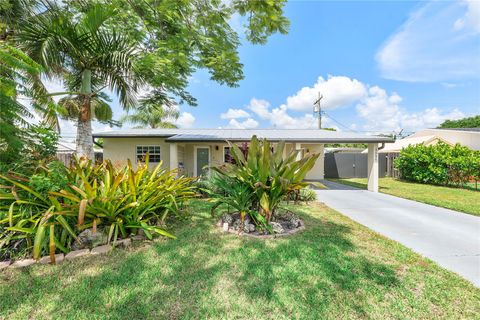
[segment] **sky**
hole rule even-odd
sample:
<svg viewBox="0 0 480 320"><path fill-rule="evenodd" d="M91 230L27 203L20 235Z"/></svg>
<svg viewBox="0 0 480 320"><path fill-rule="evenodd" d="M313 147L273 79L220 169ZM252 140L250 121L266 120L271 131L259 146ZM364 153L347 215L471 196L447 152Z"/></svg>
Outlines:
<svg viewBox="0 0 480 320"><path fill-rule="evenodd" d="M316 128L317 120L313 113L313 104L320 90L323 96L322 108L325 112L322 122L323 127L332 127L338 130L366 133L414 132L423 128L435 127L446 119L455 119L480 114L480 0L469 1L290 1L285 8L285 15L292 21L288 35L273 35L265 45L253 45L243 40L239 50L245 77L235 89L210 81L208 72L200 70L191 77L188 90L198 99L198 106L179 105L181 115L177 123L182 128ZM62 135L67 136L76 133L73 124L62 121ZM242 32L242 19L235 15L230 22L235 30ZM93 129L98 132L119 129L96 123ZM124 112L115 101L112 106L117 120Z"/></svg>

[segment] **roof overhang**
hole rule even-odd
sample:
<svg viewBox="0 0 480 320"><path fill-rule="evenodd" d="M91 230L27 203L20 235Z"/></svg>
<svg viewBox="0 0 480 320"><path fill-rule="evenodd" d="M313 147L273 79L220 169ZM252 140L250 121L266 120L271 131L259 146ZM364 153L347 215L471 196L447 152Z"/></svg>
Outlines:
<svg viewBox="0 0 480 320"><path fill-rule="evenodd" d="M93 134L93 138L163 138L167 142L181 142L185 143L194 142L223 142L227 141L236 142L248 142L254 134L260 139L266 139L272 142L283 141L301 143L319 143L323 144L328 143L392 143L396 141L393 137L366 135L355 133L329 131L325 130L285 129L253 129L249 130L229 129L132 129L98 133Z"/></svg>

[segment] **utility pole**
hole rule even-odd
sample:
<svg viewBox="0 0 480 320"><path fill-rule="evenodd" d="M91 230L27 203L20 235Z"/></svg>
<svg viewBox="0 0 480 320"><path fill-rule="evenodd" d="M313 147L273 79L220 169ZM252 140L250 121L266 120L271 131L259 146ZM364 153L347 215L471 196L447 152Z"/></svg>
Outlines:
<svg viewBox="0 0 480 320"><path fill-rule="evenodd" d="M322 125L321 123L322 117L321 104L321 100L323 97L323 96L319 91L318 95L318 99L314 102L314 113L318 113L318 129L322 129Z"/></svg>

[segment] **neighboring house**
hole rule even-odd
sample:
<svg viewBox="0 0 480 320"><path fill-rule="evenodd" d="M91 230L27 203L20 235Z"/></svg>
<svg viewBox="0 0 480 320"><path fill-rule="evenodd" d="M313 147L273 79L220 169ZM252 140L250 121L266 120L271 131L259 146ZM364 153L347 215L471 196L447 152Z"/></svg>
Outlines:
<svg viewBox="0 0 480 320"><path fill-rule="evenodd" d="M178 169L180 173L189 176L201 176L204 166L214 166L224 164L229 158L229 149L227 141L238 144L248 142L254 134L259 138L265 138L273 143L283 140L286 141L286 152L293 149L303 150L301 154L316 153L321 154L314 167L308 174L306 178L312 180L324 179L324 144L333 143L368 143L369 190L378 192L378 144L395 142L393 138L376 136L362 135L352 133L310 129L306 130L300 129L209 129L131 129L127 130L113 131L94 134L94 138L103 138L103 150L105 159L109 159L115 164L123 164L129 159L133 162L142 161L147 153L153 166L162 160L164 166L171 169Z"/></svg>
<svg viewBox="0 0 480 320"><path fill-rule="evenodd" d="M427 146L436 144L442 142L452 146L458 143L473 150L480 150L480 128L464 128L450 129L427 129L421 130L405 138L396 140L395 143L387 144L378 151L381 155L381 159L386 158L385 175L389 176L398 177L398 172L394 167L394 161L399 155L402 149L411 145L423 144ZM367 148L361 153L368 153ZM383 172L381 170L380 175L382 176Z"/></svg>
<svg viewBox="0 0 480 320"><path fill-rule="evenodd" d="M58 160L63 162L66 166L69 166L73 156L76 154L76 143L63 140L59 140L57 143L57 151L56 156ZM97 161L102 161L103 159L103 153L102 149L96 148L94 148L94 153L96 162Z"/></svg>
<svg viewBox="0 0 480 320"><path fill-rule="evenodd" d="M427 129L419 131L408 137L409 138L421 138L425 139L425 137L430 136L435 136L449 144L454 145L458 143L469 148L473 150L480 150L480 128L449 128L447 129Z"/></svg>
<svg viewBox="0 0 480 320"><path fill-rule="evenodd" d="M427 145L434 145L441 141L442 142L453 146L458 143L473 150L480 150L480 128L474 128L472 129L425 129L417 132L405 138L396 140L395 143L385 145L385 148L378 151L381 153L399 153L401 149L410 145L422 144ZM367 153L367 150L362 151Z"/></svg>

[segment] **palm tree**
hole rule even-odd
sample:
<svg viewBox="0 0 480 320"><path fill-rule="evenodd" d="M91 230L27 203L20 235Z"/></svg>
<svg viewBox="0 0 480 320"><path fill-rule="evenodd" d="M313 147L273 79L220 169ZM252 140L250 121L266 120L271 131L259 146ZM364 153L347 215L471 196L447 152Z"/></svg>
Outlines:
<svg viewBox="0 0 480 320"><path fill-rule="evenodd" d="M60 94L67 94L71 96L66 100L74 101L78 105L77 120L77 131L76 148L78 154L93 158L93 145L91 121L93 116L92 102L97 103L102 90L108 88L118 95L121 105L127 110L136 104L135 96L137 85L134 69L135 45L125 36L105 27L106 22L115 16L115 10L104 4L91 5L85 12L78 16L74 16L70 13L60 8L54 3L47 2L45 11L23 21L16 37L19 45L36 61L43 66L46 71L44 75L49 78L59 77L65 80L68 91Z"/></svg>
<svg viewBox="0 0 480 320"><path fill-rule="evenodd" d="M179 112L176 108L168 106L163 106L150 103L147 101L142 101L141 107L139 107L134 114L128 114L122 117L120 120L121 123L130 123L135 125L139 128L146 128L148 127L153 129L158 128L177 128L174 122L179 116Z"/></svg>

